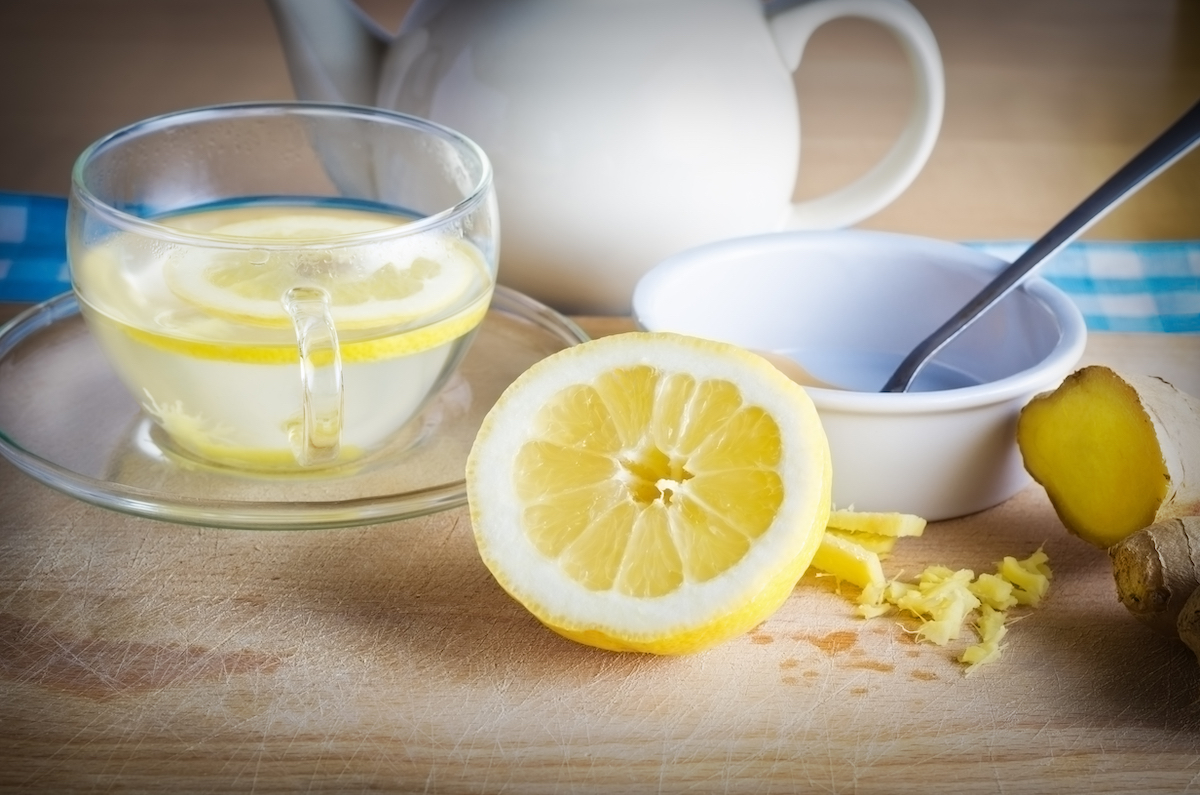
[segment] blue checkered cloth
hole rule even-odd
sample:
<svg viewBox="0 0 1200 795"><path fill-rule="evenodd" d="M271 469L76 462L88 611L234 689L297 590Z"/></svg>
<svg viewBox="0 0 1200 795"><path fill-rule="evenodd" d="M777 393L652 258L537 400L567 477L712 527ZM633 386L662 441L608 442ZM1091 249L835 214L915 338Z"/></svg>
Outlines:
<svg viewBox="0 0 1200 795"><path fill-rule="evenodd" d="M1113 242L1083 241L1073 243L1045 262L1041 275L1067 293L1082 311L1089 331L1200 333L1200 241L1164 242ZM1026 249L1029 243L1007 242L978 242L967 244L1011 262Z"/></svg>
<svg viewBox="0 0 1200 795"><path fill-rule="evenodd" d="M0 192L0 301L33 302L42 301L71 288L66 256L65 230L66 218L66 200L56 197Z"/></svg>
<svg viewBox="0 0 1200 795"><path fill-rule="evenodd" d="M1076 241L1044 264L1041 274L1072 297L1082 311L1090 331L1200 333L1200 241L1168 242L1112 242ZM66 261L65 242L66 201L62 198L0 192L0 301L31 302L44 300L71 288ZM1029 246L1027 242L1012 241L976 242L966 244L1011 262Z"/></svg>

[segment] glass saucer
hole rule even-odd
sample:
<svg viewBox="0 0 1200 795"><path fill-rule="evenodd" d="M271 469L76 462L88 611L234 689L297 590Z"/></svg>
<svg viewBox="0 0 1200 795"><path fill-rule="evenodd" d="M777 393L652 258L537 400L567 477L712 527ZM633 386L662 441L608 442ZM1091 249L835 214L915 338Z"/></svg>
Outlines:
<svg viewBox="0 0 1200 795"><path fill-rule="evenodd" d="M74 294L66 293L31 308L0 329L0 455L40 482L86 502L125 513L184 524L229 528L314 529L396 521L465 504L464 464L480 424L503 390L530 365L554 352L588 339L585 333L569 320L521 293L498 286L489 312L457 375L403 435L369 459L341 469L289 476L249 474L205 464L177 451L128 394L84 326Z"/></svg>

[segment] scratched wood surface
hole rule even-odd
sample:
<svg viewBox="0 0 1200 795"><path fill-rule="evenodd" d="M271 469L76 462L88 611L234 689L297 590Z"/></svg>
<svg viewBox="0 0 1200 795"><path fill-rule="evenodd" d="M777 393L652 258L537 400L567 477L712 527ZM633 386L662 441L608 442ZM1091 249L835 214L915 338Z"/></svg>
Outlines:
<svg viewBox="0 0 1200 795"><path fill-rule="evenodd" d="M619 655L575 645L546 631L497 587L476 556L465 510L368 528L303 532L212 531L124 517L75 502L2 465L0 476L0 788L22 791L148 791L749 792L1184 792L1195 788L1200 766L1200 668L1183 645L1151 634L1117 604L1106 556L1066 534L1037 486L989 512L930 526L924 537L906 542L885 568L890 575L936 563L984 571L1002 557L1047 549L1056 575L1048 602L1013 624L1002 660L967 677L954 657L963 644L942 648L914 643L908 625L886 618L862 622L831 580L807 575L781 610L750 634L711 651L682 659ZM1200 395L1200 336L1096 335L1087 359L1163 373ZM584 320L595 335L626 327L618 320Z"/></svg>

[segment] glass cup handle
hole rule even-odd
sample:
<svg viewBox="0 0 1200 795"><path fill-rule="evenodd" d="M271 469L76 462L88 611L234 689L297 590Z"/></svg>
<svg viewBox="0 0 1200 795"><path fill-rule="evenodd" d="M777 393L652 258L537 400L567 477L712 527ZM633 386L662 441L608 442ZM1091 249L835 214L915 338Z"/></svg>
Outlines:
<svg viewBox="0 0 1200 795"><path fill-rule="evenodd" d="M333 461L339 453L343 420L343 392L340 350L331 312L329 295L323 290L311 287L297 287L289 290L283 297L282 302L292 321L297 339L301 371L302 399L302 422L291 431L293 450L297 463L303 466L312 466Z"/></svg>

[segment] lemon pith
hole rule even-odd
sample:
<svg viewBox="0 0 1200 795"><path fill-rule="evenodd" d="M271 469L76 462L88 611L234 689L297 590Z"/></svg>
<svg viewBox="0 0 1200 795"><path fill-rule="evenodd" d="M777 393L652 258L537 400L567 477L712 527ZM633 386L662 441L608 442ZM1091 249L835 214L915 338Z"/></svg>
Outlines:
<svg viewBox="0 0 1200 795"><path fill-rule="evenodd" d="M600 339L563 351L533 366L506 391L483 423L467 465L468 496L479 552L501 586L555 632L581 642L610 649L673 653L694 652L751 629L779 607L809 564L821 538L829 508L830 471L828 445L813 406L804 391L757 356L732 346L676 335L639 332Z"/></svg>

